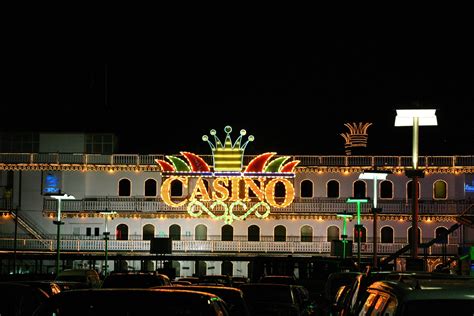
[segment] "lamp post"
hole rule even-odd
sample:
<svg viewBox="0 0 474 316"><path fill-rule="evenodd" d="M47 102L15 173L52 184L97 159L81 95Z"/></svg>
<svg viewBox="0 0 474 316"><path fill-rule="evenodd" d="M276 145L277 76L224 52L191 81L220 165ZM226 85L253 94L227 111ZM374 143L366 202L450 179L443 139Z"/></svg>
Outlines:
<svg viewBox="0 0 474 316"><path fill-rule="evenodd" d="M108 243L110 232L108 232L108 227L107 225L109 216L116 214L118 214L114 211L104 211L106 212L101 212L99 213L105 216L105 231L103 232L105 245L105 258L104 273L104 277L106 277L108 272Z"/></svg>
<svg viewBox="0 0 474 316"><path fill-rule="evenodd" d="M367 203L369 199L365 198L348 198L346 202L349 203L356 203L357 209L357 223L355 226L357 233L357 245L358 243L357 256L358 268L360 271L361 257L361 230L363 226L361 223L360 219L361 215L360 216L361 208L361 203Z"/></svg>
<svg viewBox="0 0 474 316"><path fill-rule="evenodd" d="M337 217L339 217L343 219L343 228L341 236L342 240L343 248L342 258L345 259L346 257L346 252L347 236L348 238L347 231L347 221L348 219L352 219L353 215L346 212L342 213L337 214Z"/></svg>
<svg viewBox="0 0 474 316"><path fill-rule="evenodd" d="M411 254L412 258L416 259L418 256L418 179L423 177L423 170L418 170L418 130L419 126L437 126L437 119L435 114L436 110L434 109L408 109L406 110L396 110L397 114L395 121L395 126L413 126L412 143L412 170L407 170L405 175L413 179L412 184L412 209Z"/></svg>
<svg viewBox="0 0 474 316"><path fill-rule="evenodd" d="M373 268L377 268L378 264L377 251L377 214L381 213L382 209L377 207L377 197L378 193L377 186L377 180L386 180L387 175L391 173L390 171L372 170L370 171L364 171L359 175L359 179L364 180L373 180L373 206L372 210L373 216Z"/></svg>
<svg viewBox="0 0 474 316"><path fill-rule="evenodd" d="M57 252L56 261L56 275L60 274L59 273L60 261L60 227L63 223L64 224L61 220L61 208L62 200L74 200L75 198L74 196L66 194L62 195L51 195L51 197L59 201L58 202L57 215L57 220L52 222L57 226L57 239L56 254Z"/></svg>

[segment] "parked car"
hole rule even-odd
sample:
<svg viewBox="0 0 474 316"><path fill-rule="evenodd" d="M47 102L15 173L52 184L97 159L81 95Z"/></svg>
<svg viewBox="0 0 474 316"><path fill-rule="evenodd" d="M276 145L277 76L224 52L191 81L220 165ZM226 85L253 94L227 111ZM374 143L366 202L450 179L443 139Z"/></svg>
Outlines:
<svg viewBox="0 0 474 316"><path fill-rule="evenodd" d="M359 315L395 315L399 316L410 315L415 315L421 313L432 316L435 315L443 315L472 316L474 313L474 280L456 279L405 279L401 281L379 281L372 284L367 291L369 294L363 304Z"/></svg>
<svg viewBox="0 0 474 316"><path fill-rule="evenodd" d="M171 285L171 282L167 275L148 272L126 272L122 273L112 273L105 278L102 284L102 288L149 288L157 286L167 286Z"/></svg>
<svg viewBox="0 0 474 316"><path fill-rule="evenodd" d="M298 288L302 288L302 286L283 284L261 283L248 283L240 285L240 288L244 294L244 298L249 308L251 315L311 315L313 311L309 299L308 293Z"/></svg>
<svg viewBox="0 0 474 316"><path fill-rule="evenodd" d="M91 269L67 269L60 272L54 281L58 281L59 285L67 289L88 288L98 288L101 286L101 282L99 274L95 270Z"/></svg>
<svg viewBox="0 0 474 316"><path fill-rule="evenodd" d="M38 316L52 316L87 315L91 316L108 315L125 315L129 316L142 315L180 315L213 316L227 316L228 312L225 303L217 296L209 293L192 291L165 289L80 289L76 290L66 291L51 297L37 309L33 315Z"/></svg>
<svg viewBox="0 0 474 316"><path fill-rule="evenodd" d="M232 287L233 285L232 281L232 277L228 275L204 275L200 277L199 276L199 280L198 284L215 285L219 285L228 286Z"/></svg>
<svg viewBox="0 0 474 316"><path fill-rule="evenodd" d="M177 289L190 290L210 293L216 295L225 301L227 305L230 315L241 316L246 316L250 315L248 308L243 296L243 292L238 288L222 286L202 285L189 285L185 286L179 287ZM176 289L176 287L159 287L162 288L172 288Z"/></svg>
<svg viewBox="0 0 474 316"><path fill-rule="evenodd" d="M20 281L14 281L15 283L24 284L32 286L39 288L44 291L50 296L57 294L61 292L61 287L56 282L48 280L34 280L30 281L22 280Z"/></svg>
<svg viewBox="0 0 474 316"><path fill-rule="evenodd" d="M267 275L260 278L259 283L265 283L280 284L295 285L297 284L297 280L294 276L280 275Z"/></svg>
<svg viewBox="0 0 474 316"><path fill-rule="evenodd" d="M337 314L342 316L349 315L357 315L361 309L369 294L367 290L369 286L378 281L389 280L397 281L410 280L427 280L431 279L446 280L469 280L472 278L461 276L459 276L442 273L418 272L419 271L413 272L375 271L359 274L354 281L346 295L340 297L344 302L337 301L336 304L340 309Z"/></svg>
<svg viewBox="0 0 474 316"><path fill-rule="evenodd" d="M0 308L0 315L17 316L32 315L33 311L44 302L46 302L49 297L47 293L39 288L31 285L12 282L0 282L0 295L1 299Z"/></svg>

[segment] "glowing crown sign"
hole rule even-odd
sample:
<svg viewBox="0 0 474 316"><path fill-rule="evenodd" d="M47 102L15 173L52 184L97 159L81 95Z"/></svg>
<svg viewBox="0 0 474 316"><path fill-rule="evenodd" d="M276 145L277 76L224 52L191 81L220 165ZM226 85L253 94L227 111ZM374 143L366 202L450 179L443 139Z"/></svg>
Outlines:
<svg viewBox="0 0 474 316"><path fill-rule="evenodd" d="M214 137L215 145L210 141L207 135L202 136L203 141L207 141L212 150L214 167L214 171L241 171L243 167L243 157L245 149L249 142L251 142L255 139L253 135L249 135L248 140L242 145L242 137L246 135L246 130L242 129L238 138L233 145L230 135L233 129L229 126L225 126L224 130L227 135L223 146L219 138L218 138L214 129L209 132Z"/></svg>
<svg viewBox="0 0 474 316"><path fill-rule="evenodd" d="M285 208L293 202L295 194L293 184L288 178L295 178L295 169L299 162L295 160L288 162L289 156L283 156L272 159L277 153L269 152L261 154L252 159L244 170L243 161L244 151L248 144L255 139L251 134L244 143L243 138L246 134L246 130L241 130L237 139L233 144L230 135L232 128L228 125L224 129L227 135L223 144L217 136L215 130L211 130L210 134L214 137L214 144L210 141L208 136L204 135L202 139L210 145L213 157L213 169L208 165L204 159L197 155L189 152L181 152L185 160L175 156L165 156L169 162L157 159L155 160L161 168L163 179L160 191L163 202L173 207L183 207L187 205L188 214L194 217L199 217L205 212L213 219L223 219L226 224L230 224L235 220L244 220L253 212L257 218L266 218L270 213L270 207ZM181 197L171 197L171 188L174 182L179 182L184 191ZM276 195L277 185L284 189L284 196Z"/></svg>

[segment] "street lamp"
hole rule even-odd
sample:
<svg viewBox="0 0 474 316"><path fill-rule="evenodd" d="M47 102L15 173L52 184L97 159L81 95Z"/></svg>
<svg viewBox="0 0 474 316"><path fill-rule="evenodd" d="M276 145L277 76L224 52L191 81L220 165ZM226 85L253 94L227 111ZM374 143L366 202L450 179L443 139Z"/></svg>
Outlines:
<svg viewBox="0 0 474 316"><path fill-rule="evenodd" d="M341 236L342 240L343 247L342 258L345 259L346 257L346 245L348 241L347 240L348 235L347 234L347 220L350 219L348 220L352 219L353 215L346 212L342 213L338 213L337 216L343 219L343 228Z"/></svg>
<svg viewBox="0 0 474 316"><path fill-rule="evenodd" d="M357 209L357 223L355 226L357 233L357 242L358 246L357 253L358 268L360 271L361 257L361 230L363 226L361 223L360 219L361 215L360 216L361 210L361 203L367 203L369 199L365 198L349 198L345 201L348 203L356 203Z"/></svg>
<svg viewBox="0 0 474 316"><path fill-rule="evenodd" d="M406 175L413 179L412 184L412 228L411 235L412 239L411 248L411 255L415 260L418 256L418 178L422 178L424 175L422 170L418 170L418 126L437 126L437 119L435 114L436 110L434 109L408 109L406 110L396 110L397 114L395 121L395 126L413 126L412 145L412 170L406 170Z"/></svg>
<svg viewBox="0 0 474 316"><path fill-rule="evenodd" d="M373 206L372 210L373 214L373 268L377 268L378 263L377 252L377 214L381 213L382 209L377 207L377 192L378 194L377 185L377 180L386 180L387 175L391 173L390 171L371 170L369 171L364 171L359 175L359 179L364 180L373 180Z"/></svg>
<svg viewBox="0 0 474 316"><path fill-rule="evenodd" d="M74 196L66 194L62 195L51 195L51 198L58 200L57 216L57 220L52 222L57 226L57 243L56 250L57 254L56 261L56 275L60 274L59 273L60 259L60 228L62 224L64 224L61 220L61 208L62 200L74 200L75 198Z"/></svg>
<svg viewBox="0 0 474 316"><path fill-rule="evenodd" d="M117 214L117 212L113 211L105 211L99 213L105 216L105 231L103 232L105 244L105 260L104 273L104 277L106 277L108 272L108 243L110 232L108 232L108 227L107 225L109 216Z"/></svg>

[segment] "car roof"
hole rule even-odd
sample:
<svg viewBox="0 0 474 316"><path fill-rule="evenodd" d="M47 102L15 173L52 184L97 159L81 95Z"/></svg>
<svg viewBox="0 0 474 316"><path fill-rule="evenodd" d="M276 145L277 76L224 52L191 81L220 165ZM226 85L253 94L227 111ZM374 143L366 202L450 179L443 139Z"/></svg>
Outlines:
<svg viewBox="0 0 474 316"><path fill-rule="evenodd" d="M458 279L415 279L399 281L392 281L388 280L375 282L369 288L369 290L377 290L395 295L399 299L403 301L420 300L431 300L454 299L467 299L474 300L474 279L466 279L460 278Z"/></svg>

